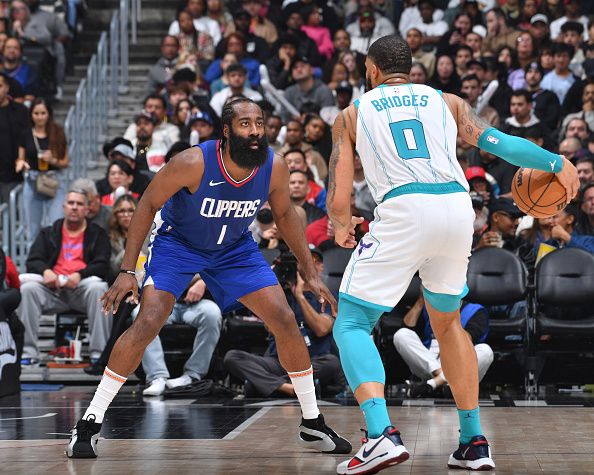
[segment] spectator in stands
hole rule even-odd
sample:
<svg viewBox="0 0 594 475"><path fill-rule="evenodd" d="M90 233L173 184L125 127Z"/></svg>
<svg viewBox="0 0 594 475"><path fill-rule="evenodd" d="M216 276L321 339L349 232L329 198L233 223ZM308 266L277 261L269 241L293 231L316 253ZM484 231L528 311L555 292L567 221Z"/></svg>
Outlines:
<svg viewBox="0 0 594 475"><path fill-rule="evenodd" d="M549 45L550 41L549 20L546 15L540 13L536 13L530 20L530 25L528 31L531 35L534 41L536 50L540 50L544 45Z"/></svg>
<svg viewBox="0 0 594 475"><path fill-rule="evenodd" d="M580 7L581 5L580 0L567 0L564 4L565 15L551 22L550 27L550 37L555 41L560 41L562 38L562 26L569 21L582 23L583 27L582 33L588 29L588 19L585 15L580 15ZM587 33L584 37L584 41L588 40Z"/></svg>
<svg viewBox="0 0 594 475"><path fill-rule="evenodd" d="M28 5L20 0L14 0L11 5L12 13L12 28L14 36L21 40L26 40L43 46L50 54L54 60L54 79L56 83L56 99L62 99L62 88L65 74L66 62L64 44L69 38L68 26L55 14L43 10L39 8L39 0L28 0Z"/></svg>
<svg viewBox="0 0 594 475"><path fill-rule="evenodd" d="M565 247L582 249L590 253L594 253L594 236L590 235L583 235L578 233L575 228L579 214L579 207L574 203L570 203L558 214L554 218L555 224L552 228L551 233L552 240L544 243L558 247Z"/></svg>
<svg viewBox="0 0 594 475"><path fill-rule="evenodd" d="M375 27L374 32L378 37L395 34L395 30L393 22L385 16L385 13L378 8L378 2L369 2L373 8L363 6L364 2L359 2L361 6L358 13L354 13L351 17L345 20L346 30L351 36L361 36L361 28L359 20L361 11L368 9L372 10L374 15Z"/></svg>
<svg viewBox="0 0 594 475"><path fill-rule="evenodd" d="M285 143L279 152L282 157L290 149L299 148L305 155L307 162L307 164L314 176L314 180L319 183L325 181L328 172L326 163L321 155L310 145L304 142L304 129L302 124L297 120L290 120L286 125L286 132Z"/></svg>
<svg viewBox="0 0 594 475"><path fill-rule="evenodd" d="M482 36L472 31L465 36L464 40L464 44L470 47L473 53L472 55L474 59L479 59L482 55L482 44L483 40Z"/></svg>
<svg viewBox="0 0 594 475"><path fill-rule="evenodd" d="M38 276L22 283L21 291L23 299L16 313L25 326L25 344L22 363L27 364L34 364L39 361L39 353L37 344L40 316L44 313L61 313L71 310L85 312L89 320L89 347L91 360L98 358L106 343L111 327L111 317L102 313L99 299L107 289L107 285L104 281L109 267L110 246L107 234L99 226L87 222L85 217L88 211L88 198L82 190L72 190L67 193L64 203L64 217L41 231L32 246L26 264L27 272Z"/></svg>
<svg viewBox="0 0 594 475"><path fill-rule="evenodd" d="M559 153L565 156L569 161L574 161L576 154L581 148L581 141L576 137L567 137L560 142L559 147Z"/></svg>
<svg viewBox="0 0 594 475"><path fill-rule="evenodd" d="M471 48L466 45L462 44L457 49L454 59L456 70L458 77L465 77L468 73L468 69L467 65L472 59L472 52Z"/></svg>
<svg viewBox="0 0 594 475"><path fill-rule="evenodd" d="M330 60L326 64L324 69L325 71L325 77L328 77L328 71L330 71L333 65L337 62L341 61L340 58L343 53L350 52L352 53L355 59L355 64L360 78L364 76L365 68L365 55L355 51L351 50L351 38L348 32L344 29L340 29L335 32L333 41L334 45L334 52ZM308 57L310 56L304 55Z"/></svg>
<svg viewBox="0 0 594 475"><path fill-rule="evenodd" d="M225 88L213 95L210 105L217 115L221 117L224 104L231 96L240 94L255 101L263 100L262 94L250 88L245 88L245 83L247 76L247 69L241 64L231 64L225 71L225 77L229 87Z"/></svg>
<svg viewBox="0 0 594 475"><path fill-rule="evenodd" d="M234 32L224 39L217 49L217 56L223 57L229 53L234 54L238 60L246 69L249 82L252 87L259 87L260 83L260 75L259 70L260 64L260 60L248 56L246 38L241 32ZM203 78L209 83L211 83L222 76L224 72L221 68L221 59L217 59L210 64Z"/></svg>
<svg viewBox="0 0 594 475"><path fill-rule="evenodd" d="M416 84L427 84L429 78L428 71L422 63L413 63L410 71L409 76L411 83Z"/></svg>
<svg viewBox="0 0 594 475"><path fill-rule="evenodd" d="M344 81L347 81L349 74L347 67L341 62L336 62L333 66L331 73L329 82L327 82L328 87L334 92L337 86L337 85Z"/></svg>
<svg viewBox="0 0 594 475"><path fill-rule="evenodd" d="M113 205L113 212L110 212L108 227L108 235L110 240L111 248L110 265L107 277L107 282L113 282L119 273L124 254L127 235L132 217L137 207L137 202L135 198L129 195L122 195L117 199ZM146 255L146 245L143 249L145 257Z"/></svg>
<svg viewBox="0 0 594 475"><path fill-rule="evenodd" d="M353 188L355 196L355 206L368 221L372 221L374 211L377 205L366 182L363 167L358 153L355 153L354 162L354 173Z"/></svg>
<svg viewBox="0 0 594 475"><path fill-rule="evenodd" d="M275 153L279 153L283 145L278 141L278 137L280 132L283 125L281 117L276 115L270 115L266 120L265 124L266 130L266 134L269 146L273 149Z"/></svg>
<svg viewBox="0 0 594 475"><path fill-rule="evenodd" d="M210 85L210 91L211 95L213 95L225 88L229 87L226 76L223 74L222 76L214 80ZM220 62L220 66L223 71L232 64L238 64L239 62L236 55L232 53L228 53L223 56ZM246 77L245 87L250 87L249 81Z"/></svg>
<svg viewBox="0 0 594 475"><path fill-rule="evenodd" d="M501 129L503 131L508 134L523 137L526 129L542 122L534 115L532 107L532 97L531 93L524 89L520 89L513 92L511 97L510 106L511 117L507 118ZM545 148L550 149L557 144L551 137L547 137L547 145ZM552 135L552 132L547 129L546 132L548 136Z"/></svg>
<svg viewBox="0 0 594 475"><path fill-rule="evenodd" d="M296 57L304 57L308 58L312 65L317 67L322 66L323 62L318 50L317 44L302 31L303 21L301 14L297 11L291 11L286 13L286 18L285 22L286 26L286 33L296 39L298 45Z"/></svg>
<svg viewBox="0 0 594 475"><path fill-rule="evenodd" d="M305 24L301 28L307 35L310 38L315 41L318 48L319 54L327 60L331 58L334 51L334 47L329 28L321 24L321 11L315 3L305 6L301 12Z"/></svg>
<svg viewBox="0 0 594 475"><path fill-rule="evenodd" d="M314 378L320 381L322 388L332 385L342 387L343 380L340 362L337 356L331 353L332 331L334 318L321 311L321 305L310 290L297 273L297 282L292 288L292 295L286 295L307 344L308 351L311 357L314 374ZM239 350L231 350L226 353L224 360L224 365L231 375L246 383L245 391L246 396L257 395L267 397L277 393L294 397L295 393L286 372L282 367L278 359L275 340L271 339L270 344L263 357ZM311 251L315 266L321 277L323 273L323 257L319 250L315 249Z"/></svg>
<svg viewBox="0 0 594 475"><path fill-rule="evenodd" d="M143 396L159 396L164 392L166 387L170 389L176 389L188 386L202 379L207 375L213 353L219 340L222 324L222 314L220 309L214 301L203 298L206 291L206 284L197 274L186 291L175 304L171 314L166 321L165 325L178 324L189 325L197 329L194 341L192 354L185 363L182 376L172 379L165 363L164 354L159 335L146 347L142 361L143 368L146 374L147 386L143 392Z"/></svg>
<svg viewBox="0 0 594 475"><path fill-rule="evenodd" d="M214 123L212 117L208 113L204 112L196 112L190 117L189 122L189 126L191 131L198 131L199 143L200 143L217 138L214 134Z"/></svg>
<svg viewBox="0 0 594 475"><path fill-rule="evenodd" d="M498 192L498 186L496 183L492 183L493 179L490 175L488 176L482 167L476 166L468 166L465 171L465 177L469 184L470 191L481 196L482 198L482 203L486 206L488 206L491 200L497 198Z"/></svg>
<svg viewBox="0 0 594 475"><path fill-rule="evenodd" d="M582 77L584 73L583 63L585 59L585 55L580 46L582 42L584 27L580 22L568 21L561 27L562 33L562 42L572 47L574 52L570 61L569 68L574 75L578 78Z"/></svg>
<svg viewBox="0 0 594 475"><path fill-rule="evenodd" d="M468 14L464 12L460 12L456 16L452 26L440 39L437 45L437 55L446 54L454 57L460 46L465 45L465 38L472 30L472 20Z"/></svg>
<svg viewBox="0 0 594 475"><path fill-rule="evenodd" d="M578 220L578 224L576 228L579 234L586 234L594 237L594 184L588 184L582 189L581 196L581 203L580 208L581 214Z"/></svg>
<svg viewBox="0 0 594 475"><path fill-rule="evenodd" d="M411 26L406 33L406 41L410 48L412 53L413 61L422 64L426 69L430 75L433 75L436 59L435 54L431 51L426 51L423 47L423 34L416 26Z"/></svg>
<svg viewBox="0 0 594 475"><path fill-rule="evenodd" d="M205 0L187 0L186 9L191 16L195 29L211 36L216 45L221 39L221 31L218 23L214 20L205 15L206 11L206 4ZM170 24L168 35L175 36L179 34L180 30L180 25L177 19Z"/></svg>
<svg viewBox="0 0 594 475"><path fill-rule="evenodd" d="M532 62L536 61L537 57L536 50L533 37L529 32L525 31L518 36L516 51L518 58L520 68L524 71L526 66Z"/></svg>
<svg viewBox="0 0 594 475"><path fill-rule="evenodd" d="M513 178L518 168L504 160L494 155L482 150L475 149L470 153L469 164L470 167L482 167L486 173L493 177L499 188L499 195L497 196L511 198L511 187L513 180Z"/></svg>
<svg viewBox="0 0 594 475"><path fill-rule="evenodd" d="M459 94L461 85L460 80L456 72L455 65L451 57L447 55L443 55L438 58L437 59L435 71L428 83L430 86L448 93Z"/></svg>
<svg viewBox="0 0 594 475"><path fill-rule="evenodd" d="M333 105L335 104L335 99L329 87L321 81L313 76L313 69L307 58L303 57L295 58L292 68L292 76L296 83L285 90L285 97L298 111L305 102L311 102L320 108ZM284 115L289 119L289 114L285 110Z"/></svg>
<svg viewBox="0 0 594 475"><path fill-rule="evenodd" d="M98 192L95 184L91 179L85 178L78 178L72 183L71 188L74 189L79 189L86 192L89 200L88 211L86 218L88 223L94 223L103 229L107 232L109 229L109 220L112 215L112 210L110 206L103 205L101 202L101 196Z"/></svg>
<svg viewBox="0 0 594 475"><path fill-rule="evenodd" d="M308 175L308 192L305 200L310 204L316 206L325 211L326 191L323 186L315 181L314 176L307 164L305 155L299 148L293 148L284 153L284 159L290 172L297 170L304 172Z"/></svg>
<svg viewBox="0 0 594 475"><path fill-rule="evenodd" d="M370 45L381 37L376 23L374 10L367 8L362 8L359 14L359 18L357 23L358 27L358 32L356 29L348 30L351 36L351 49L360 53L361 54L366 55Z"/></svg>
<svg viewBox="0 0 594 475"><path fill-rule="evenodd" d="M488 11L485 17L487 28L487 34L483 41L483 53L494 53L500 48L504 46L508 46L515 49L520 32L509 27L507 23L507 19L505 14L498 6Z"/></svg>
<svg viewBox="0 0 594 475"><path fill-rule="evenodd" d="M338 60L346 66L348 73L348 81L353 88L353 100L361 96L365 91L365 83L364 74L362 75L357 63L357 54L353 51L344 51L339 56Z"/></svg>
<svg viewBox="0 0 594 475"><path fill-rule="evenodd" d="M180 140L188 141L189 139L190 130L188 125L189 119L192 113L194 107L192 101L189 99L184 99L179 102L175 108L171 121L175 125L180 129Z"/></svg>
<svg viewBox="0 0 594 475"><path fill-rule="evenodd" d="M581 119L586 122L589 129L594 131L594 79L589 79L585 85L582 94L582 110L578 112L567 115L562 122L561 129L564 131L573 119Z"/></svg>
<svg viewBox="0 0 594 475"><path fill-rule="evenodd" d="M21 43L15 38L8 38L4 44L2 50L2 62L0 70L9 76L18 81L22 88L27 100L31 101L36 94L37 83L38 79L33 70L27 63L23 61Z"/></svg>
<svg viewBox="0 0 594 475"><path fill-rule="evenodd" d="M554 70L545 75L541 82L541 87L555 93L562 104L568 91L576 79L569 68L570 61L574 53L572 46L561 43L554 45Z"/></svg>
<svg viewBox="0 0 594 475"><path fill-rule="evenodd" d="M133 149L131 142L121 137L113 139L114 148L108 152L108 158L110 162L117 159L122 160L127 163L129 167L133 170L134 178L130 190L138 195L142 195L148 186L150 180L150 176L147 171L147 166L145 154L141 154L137 157ZM106 177L97 181L96 185L100 196L109 194L112 190ZM138 129L143 137L144 124L140 121L141 127ZM141 166L138 166L137 158L142 161Z"/></svg>
<svg viewBox="0 0 594 475"><path fill-rule="evenodd" d="M101 204L108 206L113 206L114 202L122 195L130 195L137 199L140 196L130 190L134 177L132 168L123 160L114 159L107 168L106 177L110 187L110 193L101 196Z"/></svg>
<svg viewBox="0 0 594 475"><path fill-rule="evenodd" d="M267 69L271 84L276 88L283 90L294 83L291 75L291 68L293 60L296 56L298 45L295 37L287 34L281 34L275 45L274 49L275 53L266 63Z"/></svg>
<svg viewBox="0 0 594 475"><path fill-rule="evenodd" d="M422 292L419 292L419 298L406 314L403 320L403 327L396 332L393 337L394 346L406 363L413 374L421 379L421 383L412 383L409 388L409 397L414 398L432 397L435 391L447 384L447 380L442 370L439 351L439 345L432 331ZM482 305L463 302L460 311L461 324L471 339L475 349L478 362L479 382L484 377L494 359L493 350L486 342L489 331L489 319L487 310Z"/></svg>
<svg viewBox="0 0 594 475"><path fill-rule="evenodd" d="M10 78L4 73L0 71L0 149L2 152L0 155L0 203L8 203L10 191L19 184L22 179L16 169L16 162L18 158L19 150L19 145L22 132L29 127L29 113L26 107L17 103L9 96Z"/></svg>
<svg viewBox="0 0 594 475"><path fill-rule="evenodd" d="M587 157L584 157L577 160L576 165L581 186L584 187L589 184L594 183L594 159L591 155Z"/></svg>
<svg viewBox="0 0 594 475"><path fill-rule="evenodd" d="M524 70L520 66L516 50L507 46L504 46L498 50L497 55L498 62L502 68L502 76L504 80L507 79L507 83L512 90L524 89L526 86Z"/></svg>
<svg viewBox="0 0 594 475"><path fill-rule="evenodd" d="M0 249L0 258L3 262L0 263L2 267L4 275L4 279L0 284L0 317L5 318L13 314L18 307L21 301L21 297L20 290L21 284L18 271L13 261L10 257L5 255L2 249Z"/></svg>
<svg viewBox="0 0 594 475"><path fill-rule="evenodd" d="M219 27L221 35L226 35L234 31L233 18L229 12L225 9L224 0L207 0L207 5L208 17L215 21L219 24Z"/></svg>
<svg viewBox="0 0 594 475"><path fill-rule="evenodd" d="M481 85L477 76L471 74L462 79L462 83L461 92L466 95L466 98L469 104L474 108L476 108L478 99L481 92ZM499 127L500 119L497 111L486 104L478 113L479 116L495 127ZM438 67L439 69L439 62Z"/></svg>
<svg viewBox="0 0 594 475"><path fill-rule="evenodd" d="M490 211L488 222L488 228L481 237L475 249L479 249L483 247L500 247L512 251L516 251L522 243L522 239L516 236L516 232L520 218L523 214L510 198L498 198L490 203L489 209Z"/></svg>
<svg viewBox="0 0 594 475"><path fill-rule="evenodd" d="M265 40L271 46L278 38L278 33L274 24L268 19L261 15L263 6L263 0L242 0L241 4L244 10L247 11L250 16L250 31L255 35Z"/></svg>
<svg viewBox="0 0 594 475"><path fill-rule="evenodd" d="M214 58L214 51L215 45L212 37L206 32L196 29L192 20L191 14L186 9L179 12L177 17L180 31L177 35L180 46L180 55L183 53L196 55L199 64L206 67Z"/></svg>
<svg viewBox="0 0 594 475"><path fill-rule="evenodd" d="M31 107L31 120L34 128L23 130L19 145L18 158L15 165L17 173L24 172L24 179L23 200L28 205L24 207L27 236L27 241L30 245L37 236L42 224L46 219L52 222L63 217L62 211L64 198L66 190L67 174L64 170L68 167L69 163L66 139L63 128L53 121L53 110L43 98L36 98ZM43 174L49 177L52 171L51 177L56 181L56 188L53 196L39 190L38 179Z"/></svg>
<svg viewBox="0 0 594 475"><path fill-rule="evenodd" d="M321 218L325 215L324 211L318 207L307 202L306 198L309 192L308 177L306 172L299 170L294 170L290 172L289 185L289 191L291 200L294 206L301 207L305 210L307 221L307 225L314 221Z"/></svg>
<svg viewBox="0 0 594 475"><path fill-rule="evenodd" d="M432 0L420 0L418 6L421 16L421 21L412 25L423 33L423 44L432 47L437 45L443 36L448 30L448 26L446 22L442 20L435 21L433 17L435 10L435 6Z"/></svg>
<svg viewBox="0 0 594 475"><path fill-rule="evenodd" d="M330 155L332 148L332 142L331 135L324 121L318 114L311 113L306 115L303 123L305 132L304 138L304 142L312 146L323 157L325 162L329 162Z"/></svg>
<svg viewBox="0 0 594 475"><path fill-rule="evenodd" d="M534 113L550 130L556 130L559 122L561 105L557 96L554 92L542 88L541 83L543 76L543 68L536 62L531 62L525 68L525 78L529 91L532 95L532 101L534 109Z"/></svg>
<svg viewBox="0 0 594 475"><path fill-rule="evenodd" d="M165 99L161 96L157 94L151 94L145 99L143 112L150 114L154 119L154 129L151 136L153 146L156 146L157 143L167 150L171 145L179 140L180 131L176 125L167 122L167 105ZM136 119L134 123L130 124L126 130L124 137L131 142L136 147L139 141L142 141L138 135L137 130L138 125ZM144 118L144 114L140 113L136 118Z"/></svg>
<svg viewBox="0 0 594 475"><path fill-rule="evenodd" d="M571 118L564 129L566 138L576 137L581 141L585 141L590 133L590 130L586 121L582 118Z"/></svg>
<svg viewBox="0 0 594 475"><path fill-rule="evenodd" d="M171 79L175 70L178 60L180 48L180 44L177 36L167 35L162 39L160 48L161 56L155 64L150 69L148 73L148 90L149 94L153 94L163 88L167 82Z"/></svg>

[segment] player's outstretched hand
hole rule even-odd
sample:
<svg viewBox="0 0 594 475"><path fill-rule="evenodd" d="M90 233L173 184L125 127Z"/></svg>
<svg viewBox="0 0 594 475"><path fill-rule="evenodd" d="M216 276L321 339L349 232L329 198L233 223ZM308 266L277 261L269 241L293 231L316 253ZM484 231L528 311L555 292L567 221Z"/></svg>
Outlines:
<svg viewBox="0 0 594 475"><path fill-rule="evenodd" d="M364 221L364 218L358 217L353 216L349 225L345 227L340 227L340 228L335 225L335 240L338 245L345 248L352 248L356 247L357 243L355 236L355 230L356 226Z"/></svg>
<svg viewBox="0 0 594 475"><path fill-rule="evenodd" d="M326 304L330 304L332 315L336 317L337 311L337 303L335 298L330 291L322 281L318 275L306 280L306 282L310 290L315 294L319 301L322 305L321 311L324 312L326 307Z"/></svg>
<svg viewBox="0 0 594 475"><path fill-rule="evenodd" d="M567 201L567 205L571 202L576 195L579 190L580 184L576 167L566 158L562 155L563 162L563 166L561 171L555 174L559 181L566 189Z"/></svg>
<svg viewBox="0 0 594 475"><path fill-rule="evenodd" d="M103 311L107 314L111 312L115 315L121 302L131 292L133 301L137 303L138 301L138 284L135 276L130 274L120 273L113 284L100 299Z"/></svg>

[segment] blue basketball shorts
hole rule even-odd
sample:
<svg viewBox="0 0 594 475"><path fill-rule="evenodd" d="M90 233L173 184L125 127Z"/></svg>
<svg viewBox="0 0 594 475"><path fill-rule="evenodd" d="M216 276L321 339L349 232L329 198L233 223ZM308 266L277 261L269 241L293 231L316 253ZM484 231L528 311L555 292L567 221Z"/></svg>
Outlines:
<svg viewBox="0 0 594 475"><path fill-rule="evenodd" d="M177 300L186 289L195 274L199 273L217 303L224 313L240 306L237 301L244 296L266 287L279 284L276 276L263 257L251 235L246 235L235 243L221 250L211 251L199 251L180 241L170 234L158 233L151 244L145 268L145 275L143 286L153 285L156 289L172 293Z"/></svg>

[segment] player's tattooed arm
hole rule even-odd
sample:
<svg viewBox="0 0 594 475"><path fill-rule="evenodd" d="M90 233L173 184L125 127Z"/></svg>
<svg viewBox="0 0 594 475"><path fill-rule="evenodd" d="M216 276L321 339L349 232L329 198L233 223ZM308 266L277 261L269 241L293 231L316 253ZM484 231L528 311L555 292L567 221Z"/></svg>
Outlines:
<svg viewBox="0 0 594 475"><path fill-rule="evenodd" d="M458 132L460 136L464 140L472 145L477 146L478 140L482 133L487 129L493 126L479 116L469 103L457 96L444 93L443 98L450 109L458 125Z"/></svg>

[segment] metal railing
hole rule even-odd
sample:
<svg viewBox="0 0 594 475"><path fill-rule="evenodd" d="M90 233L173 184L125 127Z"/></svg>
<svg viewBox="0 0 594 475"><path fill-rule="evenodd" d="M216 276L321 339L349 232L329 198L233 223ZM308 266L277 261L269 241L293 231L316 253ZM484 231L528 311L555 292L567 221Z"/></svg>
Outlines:
<svg viewBox="0 0 594 475"><path fill-rule="evenodd" d="M96 52L91 58L84 77L77 88L74 104L68 111L64 126L67 139L70 164L68 171L68 179L72 180L81 177L86 177L90 162L94 162L98 156L107 131L109 117L117 115L118 105L118 95L128 93L129 37L131 32L131 44L137 44L137 25L141 16L141 0L120 0L119 10L113 12L109 30L101 33ZM13 259L20 272L24 272L27 250L27 244L22 195L23 186L20 185L11 191L8 210L4 206L0 208L2 215L2 247Z"/></svg>

